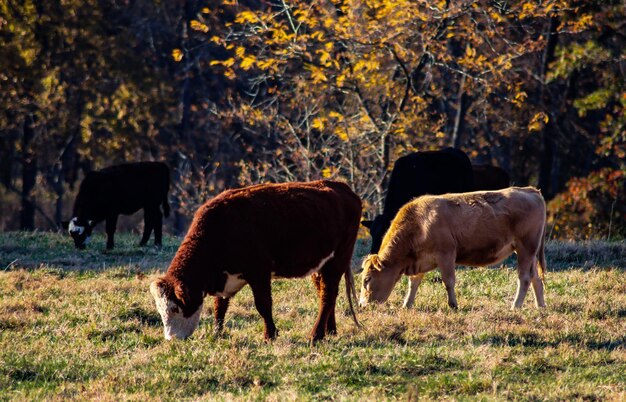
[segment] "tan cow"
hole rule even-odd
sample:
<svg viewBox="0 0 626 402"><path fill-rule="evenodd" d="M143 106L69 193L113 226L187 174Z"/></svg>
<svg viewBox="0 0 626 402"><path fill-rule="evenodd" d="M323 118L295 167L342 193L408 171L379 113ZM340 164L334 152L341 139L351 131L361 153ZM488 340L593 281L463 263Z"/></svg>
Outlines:
<svg viewBox="0 0 626 402"><path fill-rule="evenodd" d="M457 307L455 292L455 265L482 266L498 263L516 251L518 267L518 289L512 308L521 308L529 286L532 282L537 307L545 307L543 287L543 278L546 267L544 252L544 241L546 210L545 203L539 191L532 187L512 187L497 191L484 191L436 196L423 196L415 199L400 209L385 236L379 253L367 256L363 264L363 280L359 304L363 306L371 302L383 302L387 300L394 286L404 274L410 276L410 285L404 303L405 307L412 306L417 288L425 273L439 267L448 296L448 304L452 309Z"/></svg>

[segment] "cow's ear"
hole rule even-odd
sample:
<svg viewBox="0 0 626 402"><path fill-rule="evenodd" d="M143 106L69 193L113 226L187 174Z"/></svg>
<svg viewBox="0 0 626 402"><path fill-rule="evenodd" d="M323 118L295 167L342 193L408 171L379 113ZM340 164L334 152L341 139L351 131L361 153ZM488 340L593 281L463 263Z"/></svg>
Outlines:
<svg viewBox="0 0 626 402"><path fill-rule="evenodd" d="M69 228L69 221L62 221L60 225L63 230L68 230Z"/></svg>
<svg viewBox="0 0 626 402"><path fill-rule="evenodd" d="M371 229L373 222L372 220L362 220L361 222L361 226L362 225L368 229Z"/></svg>
<svg viewBox="0 0 626 402"><path fill-rule="evenodd" d="M177 299L182 303L183 309L188 311L189 314L194 313L198 306L202 304L202 292L197 292L188 285L178 280L174 288L174 293Z"/></svg>
<svg viewBox="0 0 626 402"><path fill-rule="evenodd" d="M377 254L369 254L365 259L362 264L362 269L369 268L369 269L373 269L378 271L382 271L382 265L379 258Z"/></svg>

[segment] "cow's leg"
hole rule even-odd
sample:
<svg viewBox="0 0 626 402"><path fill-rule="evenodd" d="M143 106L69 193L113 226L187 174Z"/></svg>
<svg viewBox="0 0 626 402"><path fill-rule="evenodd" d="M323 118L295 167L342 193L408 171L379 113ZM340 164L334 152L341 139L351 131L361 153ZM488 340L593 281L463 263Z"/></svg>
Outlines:
<svg viewBox="0 0 626 402"><path fill-rule="evenodd" d="M336 324L335 313L334 308L329 316L326 324L325 333L330 335L331 334L336 334ZM322 278L321 274L314 273L311 277L314 284L317 290L318 297L321 301L323 292L322 289Z"/></svg>
<svg viewBox="0 0 626 402"><path fill-rule="evenodd" d="M322 273L316 274L320 276L320 293L319 291L320 302L319 311L317 319L310 334L310 338L314 341L320 340L324 338L328 328L336 330L336 325L334 315L335 306L338 293L339 284L341 277L341 273L337 273L335 269L329 269L332 264L328 263L323 269ZM332 322L330 322L332 317Z"/></svg>
<svg viewBox="0 0 626 402"><path fill-rule="evenodd" d="M145 246L149 240L153 227L155 219L154 218L154 212L152 208L146 207L144 210L144 228L142 237L139 244L141 246Z"/></svg>
<svg viewBox="0 0 626 402"><path fill-rule="evenodd" d="M218 296L214 298L214 322L215 328L214 330L216 335L221 333L223 329L225 315L229 305L230 297L224 298Z"/></svg>
<svg viewBox="0 0 626 402"><path fill-rule="evenodd" d="M160 247L162 246L162 227L163 217L162 213L158 207L157 208L154 212L154 217L153 226L154 230L155 240L154 239L155 246Z"/></svg>
<svg viewBox="0 0 626 402"><path fill-rule="evenodd" d="M403 307L406 308L410 308L413 306L417 290L424 276L424 273L420 273L409 277L409 284L406 296L404 300Z"/></svg>
<svg viewBox="0 0 626 402"><path fill-rule="evenodd" d="M114 245L114 235L116 228L117 221L118 215L111 215L106 218L105 229L107 236L107 240L106 249L108 250L113 249Z"/></svg>
<svg viewBox="0 0 626 402"><path fill-rule="evenodd" d="M268 276L247 281L252 289L255 303L257 310L264 320L265 328L264 336L266 341L272 340L276 337L277 331L272 316L271 278L270 278L268 270Z"/></svg>
<svg viewBox="0 0 626 402"><path fill-rule="evenodd" d="M448 299L448 303L449 307L456 310L458 306L455 293L455 258L447 256L441 256L438 260L438 265L442 275L442 280L445 286L447 293Z"/></svg>
<svg viewBox="0 0 626 402"><path fill-rule="evenodd" d="M517 250L518 287L515 300L512 306L512 309L517 309L522 307L526 295L533 276L533 261L535 261L533 254L528 252L524 249Z"/></svg>
<svg viewBox="0 0 626 402"><path fill-rule="evenodd" d="M537 308L542 308L546 306L544 298L544 290L543 281L539 277L537 269L537 260L535 256L532 263L532 283L533 289L535 296L535 303Z"/></svg>

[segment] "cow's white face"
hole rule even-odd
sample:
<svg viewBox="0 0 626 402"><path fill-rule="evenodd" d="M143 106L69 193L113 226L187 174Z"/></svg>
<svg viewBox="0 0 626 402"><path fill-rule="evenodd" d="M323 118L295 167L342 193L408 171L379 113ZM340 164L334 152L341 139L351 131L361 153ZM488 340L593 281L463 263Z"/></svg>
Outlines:
<svg viewBox="0 0 626 402"><path fill-rule="evenodd" d="M182 309L172 300L167 297L156 281L150 285L150 291L155 300L156 306L161 316L164 326L164 335L167 340L171 340L172 338L185 339L189 337L194 332L198 325L202 308L202 303L192 315L188 317L184 317Z"/></svg>
<svg viewBox="0 0 626 402"><path fill-rule="evenodd" d="M70 221L68 230L71 236L73 234L82 235L86 227L77 225L77 220L79 219L75 217Z"/></svg>
<svg viewBox="0 0 626 402"><path fill-rule="evenodd" d="M95 222L91 220L81 222L78 217L73 217L69 223L68 230L69 233L73 239L75 244L75 247L79 249L84 249L86 245L89 241Z"/></svg>

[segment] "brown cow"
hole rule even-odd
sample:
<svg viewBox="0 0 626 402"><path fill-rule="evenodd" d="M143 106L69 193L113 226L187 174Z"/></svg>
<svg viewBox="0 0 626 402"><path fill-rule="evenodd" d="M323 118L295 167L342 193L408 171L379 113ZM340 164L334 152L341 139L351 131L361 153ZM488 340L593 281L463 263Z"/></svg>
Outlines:
<svg viewBox="0 0 626 402"><path fill-rule="evenodd" d="M256 308L264 320L266 341L278 335L272 316L271 278L295 278L311 275L320 299L319 314L310 335L314 341L336 332L335 305L341 277L345 275L347 293L353 318L356 322L350 293L355 294L350 264L361 215L361 201L344 182L317 181L307 183L265 184L224 192L200 207L183 242L177 252L166 274L152 283L150 289L164 324L164 338L185 338L191 335L197 326L205 295L215 296L214 303L215 328L218 333L222 329L224 317L231 297L248 283L252 289Z"/></svg>
<svg viewBox="0 0 626 402"><path fill-rule="evenodd" d="M457 303L454 289L455 281L455 265L483 266L497 263L508 257L514 250L517 254L519 284L513 308L521 308L529 286L532 281L537 307L545 307L543 291L543 278L546 267L544 252L544 241L546 210L545 203L539 191L531 187L513 187L498 191L487 191L419 197L404 206L398 213L384 238L380 252L367 257L363 264L363 280L359 304L364 305L372 301L381 302L387 300L394 286L403 274L410 276L411 281L404 304L408 308L413 304L417 288L425 273L439 267L448 295L448 303L451 308L457 308Z"/></svg>

